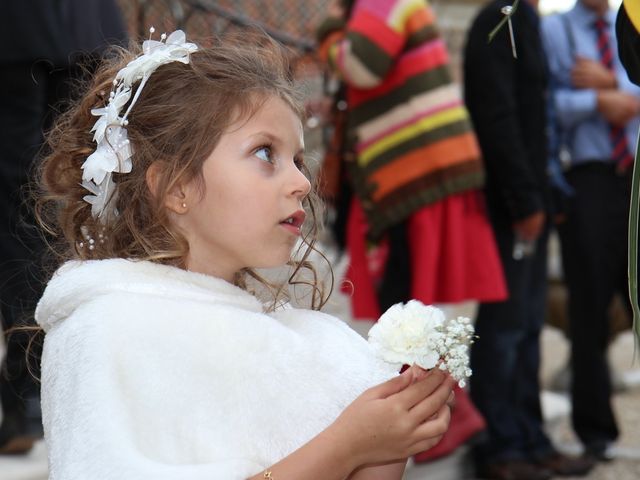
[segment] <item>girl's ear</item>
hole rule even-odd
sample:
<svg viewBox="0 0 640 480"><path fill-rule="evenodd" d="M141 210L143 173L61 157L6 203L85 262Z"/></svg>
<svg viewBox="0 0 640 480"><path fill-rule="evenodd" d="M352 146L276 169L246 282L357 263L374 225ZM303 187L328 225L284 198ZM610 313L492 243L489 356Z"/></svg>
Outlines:
<svg viewBox="0 0 640 480"><path fill-rule="evenodd" d="M146 183L149 190L154 199L158 199L158 189L162 171L162 167L159 162L156 161L151 164L147 170L145 176Z"/></svg>
<svg viewBox="0 0 640 480"><path fill-rule="evenodd" d="M176 214L184 214L187 210L186 196L183 182L178 181L174 183L166 194L164 201L164 206ZM146 174L146 183L153 197L157 200L160 194L159 190L163 172L163 163L159 161L155 161L148 167Z"/></svg>

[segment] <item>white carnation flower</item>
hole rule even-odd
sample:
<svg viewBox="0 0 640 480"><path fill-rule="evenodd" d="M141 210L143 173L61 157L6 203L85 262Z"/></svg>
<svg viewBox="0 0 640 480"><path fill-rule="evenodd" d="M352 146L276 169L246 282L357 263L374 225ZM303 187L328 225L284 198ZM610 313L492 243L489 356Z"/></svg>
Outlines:
<svg viewBox="0 0 640 480"><path fill-rule="evenodd" d="M448 370L453 378L459 381L461 387L465 386L465 381L471 374L469 367L468 344L473 337L473 327L468 318L460 317L446 322L442 311L432 306L427 306L416 300L412 300L405 305L401 304L394 305L387 310L369 332L369 342L378 355L385 361L398 367L404 364L410 365L415 364L425 369L430 369L438 366L443 370Z"/></svg>

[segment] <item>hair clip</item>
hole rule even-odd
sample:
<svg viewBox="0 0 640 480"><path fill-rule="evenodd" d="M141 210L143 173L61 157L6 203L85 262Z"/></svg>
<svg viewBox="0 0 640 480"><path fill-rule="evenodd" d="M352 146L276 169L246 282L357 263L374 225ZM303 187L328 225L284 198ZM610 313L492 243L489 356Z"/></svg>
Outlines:
<svg viewBox="0 0 640 480"><path fill-rule="evenodd" d="M108 103L105 107L91 110L92 115L99 117L91 130L94 134L94 140L97 145L96 149L83 164L82 186L92 194L82 198L91 205L92 216L105 224L112 215L117 215L117 211L114 207L116 196L116 186L112 179L112 173L129 173L132 169L132 161L133 149L129 142L127 128L129 115L149 77L161 65L174 62L189 63L189 55L198 49L197 45L186 42L184 31L178 30L168 36L163 32L160 42L150 39L155 30L151 26L149 39L143 42L143 54L134 59L118 72L114 80ZM140 83L131 99L133 84L139 79ZM121 110L128 104L127 110L121 116Z"/></svg>

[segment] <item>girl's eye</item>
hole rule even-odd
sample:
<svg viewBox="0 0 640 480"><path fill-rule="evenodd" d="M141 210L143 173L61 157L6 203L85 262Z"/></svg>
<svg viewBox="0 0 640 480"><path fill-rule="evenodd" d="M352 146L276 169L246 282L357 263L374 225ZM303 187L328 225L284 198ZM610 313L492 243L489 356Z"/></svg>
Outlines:
<svg viewBox="0 0 640 480"><path fill-rule="evenodd" d="M273 163L272 152L271 147L267 146L261 146L255 151L255 155L260 159L264 161L269 163Z"/></svg>
<svg viewBox="0 0 640 480"><path fill-rule="evenodd" d="M293 159L296 166L299 170L304 171L305 165L304 159L300 157L297 157Z"/></svg>

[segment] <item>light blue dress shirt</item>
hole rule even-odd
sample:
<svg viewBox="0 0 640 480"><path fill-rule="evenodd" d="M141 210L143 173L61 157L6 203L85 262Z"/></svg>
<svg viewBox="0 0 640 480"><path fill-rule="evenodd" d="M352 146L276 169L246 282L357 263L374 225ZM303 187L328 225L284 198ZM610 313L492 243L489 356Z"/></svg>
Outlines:
<svg viewBox="0 0 640 480"><path fill-rule="evenodd" d="M571 154L572 165L594 160L611 161L613 148L609 135L609 125L597 109L597 95L594 89L576 89L572 87L571 76L575 55L600 62L600 57L597 45L597 33L594 25L598 16L577 1L575 8L564 14L567 22L563 21L560 15L554 15L543 19L542 28L543 43L547 54L552 83L555 87L552 92L557 123L564 133L565 143ZM617 55L617 42L615 34L615 23L616 13L611 10L605 16L608 26L611 47L614 54L614 69L619 89L640 97L640 88L630 82L628 76ZM640 125L640 117L636 117L625 126L631 155L635 155L636 142ZM575 49L573 57L568 35L572 35Z"/></svg>

